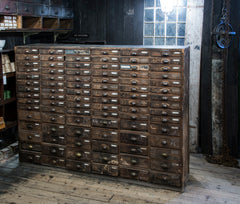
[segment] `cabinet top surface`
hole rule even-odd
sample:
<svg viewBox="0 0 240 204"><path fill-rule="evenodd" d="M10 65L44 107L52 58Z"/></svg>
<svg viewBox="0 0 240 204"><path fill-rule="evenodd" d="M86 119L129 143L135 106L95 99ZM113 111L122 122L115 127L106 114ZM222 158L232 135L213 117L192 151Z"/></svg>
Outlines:
<svg viewBox="0 0 240 204"><path fill-rule="evenodd" d="M65 48L101 48L140 48L157 49L185 49L189 47L190 46L158 46L140 45L97 45L75 44L28 44L30 45L17 46L15 47L20 48L34 47L43 48L56 47L56 48L60 47Z"/></svg>

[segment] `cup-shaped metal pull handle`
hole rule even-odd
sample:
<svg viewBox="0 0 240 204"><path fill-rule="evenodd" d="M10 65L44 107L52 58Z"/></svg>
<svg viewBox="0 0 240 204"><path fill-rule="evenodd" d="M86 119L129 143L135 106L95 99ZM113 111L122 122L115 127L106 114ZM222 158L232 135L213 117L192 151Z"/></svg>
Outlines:
<svg viewBox="0 0 240 204"><path fill-rule="evenodd" d="M103 161L108 161L109 160L108 157L103 157Z"/></svg>
<svg viewBox="0 0 240 204"><path fill-rule="evenodd" d="M161 167L164 169L168 169L168 165L163 163L162 165L161 163Z"/></svg>
<svg viewBox="0 0 240 204"><path fill-rule="evenodd" d="M163 144L161 145L167 145L167 141L165 140L164 139L161 143Z"/></svg>
<svg viewBox="0 0 240 204"><path fill-rule="evenodd" d="M82 154L78 152L77 154L76 152L76 157L80 157L79 158L83 155Z"/></svg>
<svg viewBox="0 0 240 204"><path fill-rule="evenodd" d="M131 66L132 70L137 70L137 66Z"/></svg>
<svg viewBox="0 0 240 204"><path fill-rule="evenodd" d="M58 151L56 149L52 149L51 152L52 153L54 154Z"/></svg>
<svg viewBox="0 0 240 204"><path fill-rule="evenodd" d="M167 133L169 131L165 128L162 128L162 133Z"/></svg>
<svg viewBox="0 0 240 204"><path fill-rule="evenodd" d="M169 55L169 53L165 52L161 55L164 57L168 57Z"/></svg>
<svg viewBox="0 0 240 204"><path fill-rule="evenodd" d="M53 60L54 59L51 55L51 57L49 57L49 60Z"/></svg>
<svg viewBox="0 0 240 204"><path fill-rule="evenodd" d="M131 161L132 164L137 164L138 163L137 160L133 159Z"/></svg>
<svg viewBox="0 0 240 204"><path fill-rule="evenodd" d="M137 60L136 59L132 59L131 62L133 63L137 63Z"/></svg>
<svg viewBox="0 0 240 204"><path fill-rule="evenodd" d="M135 172L131 172L131 176L134 177L138 176L137 175L137 173Z"/></svg>
<svg viewBox="0 0 240 204"><path fill-rule="evenodd" d="M168 119L167 118L163 118L162 121L163 123L167 123L168 121Z"/></svg>
<svg viewBox="0 0 240 204"><path fill-rule="evenodd" d="M137 141L137 138L135 137L131 137L131 139L130 137L131 141Z"/></svg>
<svg viewBox="0 0 240 204"><path fill-rule="evenodd" d="M137 75L138 74L134 73L130 76L135 77L137 77Z"/></svg>
<svg viewBox="0 0 240 204"><path fill-rule="evenodd" d="M82 132L78 130L74 133L77 135L82 135Z"/></svg>
<svg viewBox="0 0 240 204"><path fill-rule="evenodd" d="M162 70L166 72L170 70L169 69L168 67L163 67Z"/></svg>
<svg viewBox="0 0 240 204"><path fill-rule="evenodd" d="M132 101L134 102L131 102L131 105L134 106L136 105L136 102Z"/></svg>
<svg viewBox="0 0 240 204"><path fill-rule="evenodd" d="M132 109L131 111L132 113L136 113L138 111L136 109Z"/></svg>
<svg viewBox="0 0 240 204"><path fill-rule="evenodd" d="M132 56L136 56L138 54L136 52L132 52L131 54Z"/></svg>
<svg viewBox="0 0 240 204"><path fill-rule="evenodd" d="M165 59L167 60L163 60L164 65L165 64L168 64L169 62L169 60Z"/></svg>
<svg viewBox="0 0 240 204"><path fill-rule="evenodd" d="M137 95L132 95L131 97L132 99L136 99L137 97Z"/></svg>
<svg viewBox="0 0 240 204"><path fill-rule="evenodd" d="M162 157L167 158L168 156L168 154L166 153L162 153Z"/></svg>
<svg viewBox="0 0 240 204"><path fill-rule="evenodd" d="M56 132L57 131L56 128L51 128L52 133L53 132Z"/></svg>
<svg viewBox="0 0 240 204"><path fill-rule="evenodd" d="M76 146L80 146L78 147L82 146L82 143L81 142L77 142L76 145Z"/></svg>
<svg viewBox="0 0 240 204"><path fill-rule="evenodd" d="M136 120L138 118L134 115L132 116L131 117L132 120Z"/></svg>
<svg viewBox="0 0 240 204"><path fill-rule="evenodd" d="M109 60L107 58L103 58L102 61L103 62L107 62Z"/></svg>
<svg viewBox="0 0 240 204"><path fill-rule="evenodd" d="M32 136L28 136L28 139L31 140L32 140Z"/></svg>
<svg viewBox="0 0 240 204"><path fill-rule="evenodd" d="M105 55L108 55L108 52L105 51L101 54Z"/></svg>

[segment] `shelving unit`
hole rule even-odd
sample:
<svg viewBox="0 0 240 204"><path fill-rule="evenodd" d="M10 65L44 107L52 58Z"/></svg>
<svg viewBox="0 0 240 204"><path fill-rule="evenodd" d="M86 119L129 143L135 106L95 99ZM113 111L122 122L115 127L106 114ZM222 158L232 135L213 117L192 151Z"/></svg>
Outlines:
<svg viewBox="0 0 240 204"><path fill-rule="evenodd" d="M0 131L0 147L8 145L16 140L17 128L17 118L16 91L16 74L15 72L11 72L3 74L3 65L2 56L7 54L9 56L10 62L14 62L14 51L12 50L0 50L0 116L5 125L5 128L1 128ZM9 93L9 98L4 97L4 91L5 91L8 90L10 94ZM6 83L3 82L6 81Z"/></svg>

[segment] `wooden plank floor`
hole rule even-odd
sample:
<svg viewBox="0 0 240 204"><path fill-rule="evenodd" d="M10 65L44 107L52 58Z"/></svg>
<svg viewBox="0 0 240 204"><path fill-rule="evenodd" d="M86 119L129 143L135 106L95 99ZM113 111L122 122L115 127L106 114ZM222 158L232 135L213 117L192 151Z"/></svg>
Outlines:
<svg viewBox="0 0 240 204"><path fill-rule="evenodd" d="M221 166L207 163L204 159L202 155L194 154L190 158L190 175L188 183L184 193L176 192L159 188L152 188L110 179L100 176L91 176L81 173L37 165L18 162L18 155L1 164L0 165L0 203L23 204L31 203L36 204L79 204L89 204L109 203L124 204L128 203L135 204L149 203L188 204L202 204L206 203L215 204L240 204L240 169Z"/></svg>

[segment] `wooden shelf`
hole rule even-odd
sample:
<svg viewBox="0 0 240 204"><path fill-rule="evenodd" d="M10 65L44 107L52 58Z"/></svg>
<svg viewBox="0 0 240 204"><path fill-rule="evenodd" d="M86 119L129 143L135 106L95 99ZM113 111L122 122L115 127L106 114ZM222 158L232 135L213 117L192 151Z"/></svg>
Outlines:
<svg viewBox="0 0 240 204"><path fill-rule="evenodd" d="M13 97L9 99L6 99L0 102L0 106L8 104L13 102L16 101L16 97Z"/></svg>
<svg viewBox="0 0 240 204"><path fill-rule="evenodd" d="M16 76L16 72L8 72L10 73L6 73L2 75L6 75L7 78L11 77L15 77Z"/></svg>
<svg viewBox="0 0 240 204"><path fill-rule="evenodd" d="M0 129L0 133L1 133L13 127L17 126L18 122L17 124L17 121L5 121L5 128L4 129Z"/></svg>

